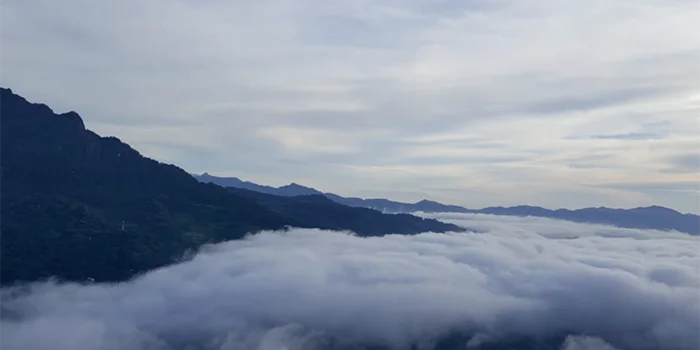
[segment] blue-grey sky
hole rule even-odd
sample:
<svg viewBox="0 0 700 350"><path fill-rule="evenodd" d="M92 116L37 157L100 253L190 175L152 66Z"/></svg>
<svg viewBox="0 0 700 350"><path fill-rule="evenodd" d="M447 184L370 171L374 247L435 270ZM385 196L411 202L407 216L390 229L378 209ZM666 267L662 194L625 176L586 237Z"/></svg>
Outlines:
<svg viewBox="0 0 700 350"><path fill-rule="evenodd" d="M473 207L522 204L574 208L589 206L630 207L657 204L688 212L700 212L700 34L700 3L696 0L576 0L491 1L341 0L178 1L4 0L0 12L0 83L33 101L45 102L59 112L74 110L82 115L88 127L101 134L117 136L148 156L178 165L191 172L207 172L272 185L296 182L344 195L381 196L410 202L425 198Z"/></svg>

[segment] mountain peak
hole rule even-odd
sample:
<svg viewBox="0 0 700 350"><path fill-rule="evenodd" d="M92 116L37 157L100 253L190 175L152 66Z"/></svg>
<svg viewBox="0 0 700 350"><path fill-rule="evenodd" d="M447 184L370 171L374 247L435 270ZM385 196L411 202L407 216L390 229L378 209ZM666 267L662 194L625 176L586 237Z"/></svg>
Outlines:
<svg viewBox="0 0 700 350"><path fill-rule="evenodd" d="M311 195L319 195L323 193L313 188L307 187L294 182L293 182L288 185L283 186L276 189L276 193L275 194L279 195L288 196Z"/></svg>
<svg viewBox="0 0 700 350"><path fill-rule="evenodd" d="M50 127L40 131L46 134L65 132L77 132L81 133L86 130L83 120L78 113L71 111L65 113L57 114L47 105L39 103L33 103L21 96L16 94L10 88L0 88L0 99L3 106L3 111L10 116L4 119L4 122L13 125L12 123L26 124L32 128L42 128L44 123L51 123ZM23 129L24 133L29 129Z"/></svg>
<svg viewBox="0 0 700 350"><path fill-rule="evenodd" d="M660 213L677 214L681 214L677 211L666 207L656 205L652 205L652 206L633 208L632 211L643 212L653 212Z"/></svg>
<svg viewBox="0 0 700 350"><path fill-rule="evenodd" d="M285 186L282 187L299 188L308 188L305 186L303 186L297 183L293 182Z"/></svg>
<svg viewBox="0 0 700 350"><path fill-rule="evenodd" d="M51 110L53 112L47 105L38 103L32 103L23 97L14 93L11 89L5 88L0 88L0 98L3 100L3 104L12 103L27 105L35 106L39 106L43 108Z"/></svg>
<svg viewBox="0 0 700 350"><path fill-rule="evenodd" d="M276 187L261 185L246 181L241 180L235 177L219 177L211 175L205 172L201 175L192 175L201 182L208 182L216 184L223 187L229 187L240 188L264 193L283 196L317 195L323 194L323 193L312 188L304 186L295 182L280 187Z"/></svg>
<svg viewBox="0 0 700 350"><path fill-rule="evenodd" d="M83 130L85 130L86 129L84 123L82 119L78 113L73 111L69 111L69 112L58 115L66 120L71 124Z"/></svg>

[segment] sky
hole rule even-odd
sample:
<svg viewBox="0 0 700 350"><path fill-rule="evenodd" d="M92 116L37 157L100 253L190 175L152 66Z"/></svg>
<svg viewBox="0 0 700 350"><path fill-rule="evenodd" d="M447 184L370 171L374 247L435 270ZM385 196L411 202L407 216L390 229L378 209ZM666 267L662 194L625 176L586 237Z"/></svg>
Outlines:
<svg viewBox="0 0 700 350"><path fill-rule="evenodd" d="M475 208L496 205L538 205L550 208L665 206L685 212L700 213L700 40L700 3L696 0L554 0L512 1L322 0L198 1L169 0L96 2L88 0L3 0L0 15L0 84L33 101L46 103L59 112L78 111L89 128L104 136L117 136L147 156L177 165L192 173L206 172L277 186L295 182L345 196L380 197L413 202L425 198Z"/></svg>
<svg viewBox="0 0 700 350"><path fill-rule="evenodd" d="M408 344L429 344L456 329L468 336L462 349L477 349L478 343L493 344L515 336L539 336L546 339L562 332L569 339L556 341L553 348L564 350L692 350L700 345L697 330L700 325L700 237L670 232L618 228L543 219L461 214L433 214L437 218L471 228L476 232L406 235L361 238L348 233L310 229L291 229L285 232L263 232L243 239L206 246L190 260L144 273L133 280L110 284L57 283L48 281L0 289L3 312L0 342L4 350L75 349L115 349L297 350L360 349L327 345L330 338L339 343L387 346L386 350L406 350Z"/></svg>

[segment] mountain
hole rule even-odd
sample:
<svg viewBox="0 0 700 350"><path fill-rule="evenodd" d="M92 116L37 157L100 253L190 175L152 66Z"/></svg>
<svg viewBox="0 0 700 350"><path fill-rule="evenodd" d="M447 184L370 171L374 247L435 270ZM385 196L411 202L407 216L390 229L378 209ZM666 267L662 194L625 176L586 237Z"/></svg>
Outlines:
<svg viewBox="0 0 700 350"><path fill-rule="evenodd" d="M277 188L269 186L263 186L233 178L218 177L206 174L194 175L197 179L225 187L243 188L264 193L286 196L317 194L322 194L333 201L347 206L369 208L388 213L443 212L469 213L514 216L528 216L550 218L585 223L605 224L628 228L667 230L674 230L695 235L700 235L700 216L692 214L683 214L671 209L659 206L644 207L629 209L616 209L603 207L572 210L564 209L552 210L535 206L489 207L481 209L470 209L455 205L449 205L427 200L422 200L415 203L406 203L393 201L386 199L365 199L353 197L344 197L331 193L323 193L315 189L294 184ZM296 189L295 193L287 190L290 186Z"/></svg>
<svg viewBox="0 0 700 350"><path fill-rule="evenodd" d="M241 238L249 232L278 229L289 226L330 228L354 231L361 235L377 235L391 233L411 234L429 230L437 232L460 230L457 226L408 215L397 216L310 199L311 203L304 206L278 199L230 191L216 185L199 182L182 169L147 158L115 137L101 137L86 128L80 116L74 112L56 114L47 105L31 103L7 89L0 88L0 198L1 246L0 282L4 285L22 280L31 281L52 276L69 280L120 281L144 271L171 263L189 249L196 249L200 244Z"/></svg>
<svg viewBox="0 0 700 350"><path fill-rule="evenodd" d="M193 177L201 182L208 183L212 183L223 187L244 189L269 194L281 196L322 195L336 202L347 206L368 208L390 213L406 213L422 211L425 212L467 212L469 210L455 205L447 205L436 202L425 200L415 203L405 203L397 202L386 199L365 199L353 197L344 197L331 193L324 193L313 188L307 187L294 183L279 187L267 186L241 180L235 177L218 177L206 173L200 175L192 174Z"/></svg>
<svg viewBox="0 0 700 350"><path fill-rule="evenodd" d="M230 187L229 191L235 194L252 199L270 209L298 227L319 228L333 230L350 230L354 232L361 232L366 235L378 235L389 232L425 232L434 230L434 222L425 220L409 214L385 214L372 209L346 206L333 201L322 195L280 196ZM458 227L451 230L460 230Z"/></svg>
<svg viewBox="0 0 700 350"><path fill-rule="evenodd" d="M700 216L692 214L683 214L671 209L659 206L644 207L629 209L618 209L602 207L572 210L564 209L551 210L539 207L529 206L517 206L513 207L492 207L471 211L477 213L499 215L543 217L585 223L607 224L620 227L644 229L672 230L700 236Z"/></svg>
<svg viewBox="0 0 700 350"><path fill-rule="evenodd" d="M212 183L224 187L231 187L245 189L253 191L281 196L319 195L321 195L321 192L311 188L302 186L295 183L280 187L265 186L246 181L243 181L235 177L216 177L204 172L202 175L191 175L201 182L208 183Z"/></svg>
<svg viewBox="0 0 700 350"><path fill-rule="evenodd" d="M433 212L456 212L465 213L469 212L469 209L454 205L448 205L428 200L424 200L414 203L405 203L393 201L386 199L365 199L353 197L343 197L328 193L326 195L339 203L351 206L372 208L383 212L392 213Z"/></svg>

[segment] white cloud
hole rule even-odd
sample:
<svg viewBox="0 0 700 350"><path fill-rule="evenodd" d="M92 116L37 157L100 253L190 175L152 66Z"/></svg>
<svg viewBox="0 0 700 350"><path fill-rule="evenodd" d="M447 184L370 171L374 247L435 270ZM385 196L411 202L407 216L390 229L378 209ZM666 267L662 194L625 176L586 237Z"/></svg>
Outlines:
<svg viewBox="0 0 700 350"><path fill-rule="evenodd" d="M260 131L260 135L265 138L270 139L280 144L284 149L289 151L296 155L300 153L303 155L308 153L321 154L332 154L355 153L360 152L359 140L353 139L350 135L334 130L325 130L308 128L280 127L270 127Z"/></svg>
<svg viewBox="0 0 700 350"><path fill-rule="evenodd" d="M60 111L77 110L97 132L111 133L121 124L118 136L155 157L171 159L188 170L252 175L267 178L276 173L275 183L297 181L350 196L361 191L422 191L437 199L443 194L430 189L432 181L461 190L484 191L482 178L494 182L483 196L456 198L458 204L476 207L490 204L486 198L509 196L514 202L559 207L662 204L686 211L699 211L696 198L680 194L661 197L653 191L627 190L611 195L604 187L617 182L680 183L697 180L684 173L663 171L669 159L697 148L700 40L693 32L700 17L700 6L693 0L554 1L538 0L524 5L517 1L333 1L258 1L251 3L215 1L123 1L106 5L81 0L8 2L2 7L3 84L32 100L48 103ZM346 172L340 165L360 167L410 167L414 173L430 174L407 181L394 172ZM535 199L527 192L503 192L513 183L541 194ZM306 163L303 172L276 158L292 158ZM571 164L568 160L603 153L606 158ZM651 140L609 136L642 133L658 135ZM179 146L145 138L182 140ZM590 191L585 200L565 194ZM435 174L438 165L459 171ZM296 133L273 138L281 128ZM523 179L510 179L514 171L523 172ZM422 154L430 158L430 165L415 157ZM516 155L525 159L504 161ZM207 152L193 152L182 145Z"/></svg>
<svg viewBox="0 0 700 350"><path fill-rule="evenodd" d="M697 237L667 232L624 229L547 220L477 215L440 214L436 216L476 229L476 233L424 234L412 236L391 235L364 239L344 233L303 229L265 233L208 247L190 261L152 271L130 282L88 285L41 283L2 291L2 349L162 349L193 347L207 349L345 349L341 345L374 344L399 349L410 343L421 343L429 349L432 340L458 330L477 336L469 341L469 345L503 343L515 335L553 337L556 346L567 350L610 349L697 349L700 324L700 242Z"/></svg>

